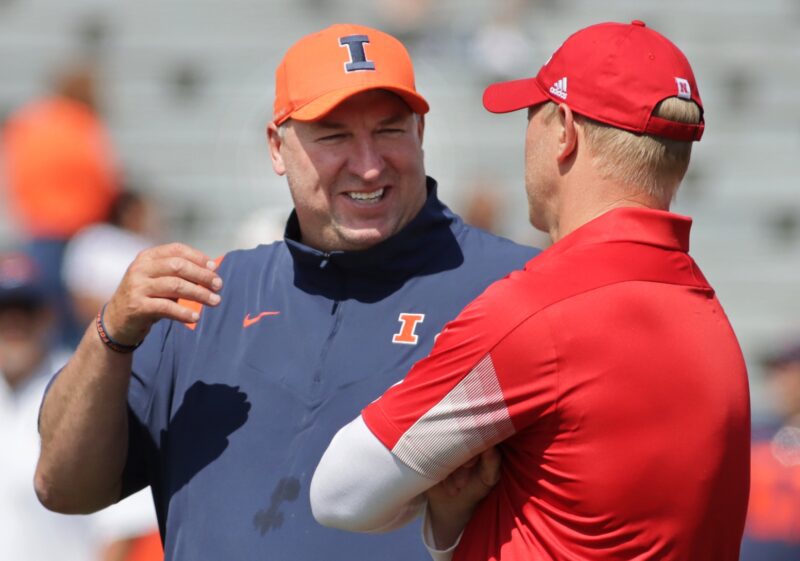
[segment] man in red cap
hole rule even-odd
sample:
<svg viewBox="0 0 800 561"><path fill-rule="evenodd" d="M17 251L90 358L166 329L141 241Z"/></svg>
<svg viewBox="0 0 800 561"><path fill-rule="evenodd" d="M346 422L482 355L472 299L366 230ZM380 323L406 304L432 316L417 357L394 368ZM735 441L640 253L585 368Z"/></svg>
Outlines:
<svg viewBox="0 0 800 561"><path fill-rule="evenodd" d="M430 355L336 435L317 469L311 487L312 508L321 523L365 531L397 516L409 503L469 461L478 477L490 448L497 446L503 459L499 481L477 505L474 481L451 497L439 487L428 493L427 537L437 559L474 560L737 560L747 504L749 455L749 404L747 374L738 342L713 291L688 253L691 219L668 212L669 206L688 166L691 146L703 133L702 104L691 67L677 46L639 21L628 24L606 23L582 29L567 39L535 77L489 86L483 103L492 113L527 109L526 185L531 223L551 236L553 245L523 269L494 284L443 329Z"/></svg>
<svg viewBox="0 0 800 561"><path fill-rule="evenodd" d="M267 132L274 171L287 178L294 206L283 241L229 254L217 262L195 249L176 244L141 251L74 355L52 384L41 409L42 450L36 476L37 492L46 506L65 513L97 510L148 485L152 488L167 560L173 561L340 560L420 561L428 557L415 527L380 536L354 536L321 527L312 516L307 493L313 469L336 430L428 353L440 328L492 282L526 263L537 252L467 226L438 200L435 181L425 175L422 145L427 102L416 90L411 59L400 41L375 29L353 25L335 25L303 38L288 50L276 73L274 113Z"/></svg>

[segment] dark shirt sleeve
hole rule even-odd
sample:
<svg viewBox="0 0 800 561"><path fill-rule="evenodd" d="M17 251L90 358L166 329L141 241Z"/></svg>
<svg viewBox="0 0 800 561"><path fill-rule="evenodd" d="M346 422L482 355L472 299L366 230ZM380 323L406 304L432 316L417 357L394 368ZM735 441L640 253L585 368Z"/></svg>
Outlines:
<svg viewBox="0 0 800 561"><path fill-rule="evenodd" d="M175 365L175 323L163 320L154 325L141 347L135 351L128 397L129 431L128 456L123 474L122 493L123 498L151 484L157 465L156 460L161 432L166 429L169 413L165 400L171 393L170 389L173 385Z"/></svg>

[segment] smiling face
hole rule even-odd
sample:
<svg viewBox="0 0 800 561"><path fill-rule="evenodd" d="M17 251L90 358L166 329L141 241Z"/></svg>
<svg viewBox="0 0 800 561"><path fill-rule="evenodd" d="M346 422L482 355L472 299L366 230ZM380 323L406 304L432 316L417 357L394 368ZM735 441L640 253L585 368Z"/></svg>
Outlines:
<svg viewBox="0 0 800 561"><path fill-rule="evenodd" d="M366 249L386 239L399 231L420 211L426 198L426 186L422 146L424 119L414 114L400 98L388 91L372 90L350 97L320 120L311 122L288 120L280 135L274 125L270 125L269 140L274 170L280 175L286 175L299 221L303 243L323 251Z"/></svg>

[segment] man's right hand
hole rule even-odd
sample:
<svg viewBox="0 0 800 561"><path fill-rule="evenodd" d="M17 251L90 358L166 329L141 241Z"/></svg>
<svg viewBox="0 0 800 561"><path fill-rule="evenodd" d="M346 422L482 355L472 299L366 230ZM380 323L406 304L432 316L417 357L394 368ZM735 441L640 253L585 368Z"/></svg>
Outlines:
<svg viewBox="0 0 800 561"><path fill-rule="evenodd" d="M171 319L186 323L196 322L199 318L199 313L177 304L178 298L213 306L219 305L220 297L217 293L222 288L222 280L216 273L217 263L200 251L179 242L155 247L142 251L131 264L106 307L103 320L108 334L114 341L126 345L135 345L144 338L153 324L161 319Z"/></svg>
<svg viewBox="0 0 800 561"><path fill-rule="evenodd" d="M475 509L498 482L501 474L501 455L498 449L493 447L476 456L452 473L444 480L427 491L429 523L434 543L427 544L438 550L449 549L456 542L472 516Z"/></svg>
<svg viewBox="0 0 800 561"><path fill-rule="evenodd" d="M43 401L39 424L41 439L40 455L35 477L36 492L42 504L51 510L64 513L83 514L95 511L119 500L122 492L122 476L128 453L128 413L127 402L132 360L132 354L114 352L103 344L94 326L90 324L73 356L54 381ZM177 243L155 247L141 252L129 267L106 308L103 319L107 333L114 341L124 345L134 345L141 341L155 322L164 318L185 322L196 322L198 313L176 303L180 298L212 306L218 305L222 281L215 271L217 264L198 250Z"/></svg>

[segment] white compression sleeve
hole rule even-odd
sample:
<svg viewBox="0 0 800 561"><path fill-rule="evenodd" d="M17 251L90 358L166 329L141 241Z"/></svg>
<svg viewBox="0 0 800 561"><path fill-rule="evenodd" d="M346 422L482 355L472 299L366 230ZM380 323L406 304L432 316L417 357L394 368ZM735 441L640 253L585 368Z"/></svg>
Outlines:
<svg viewBox="0 0 800 561"><path fill-rule="evenodd" d="M426 503L423 493L438 482L421 475L398 460L373 434L360 416L336 433L322 458L312 479L310 493L312 511L317 521L324 525L350 531L363 532L378 532L387 531L403 526L421 513Z"/></svg>

